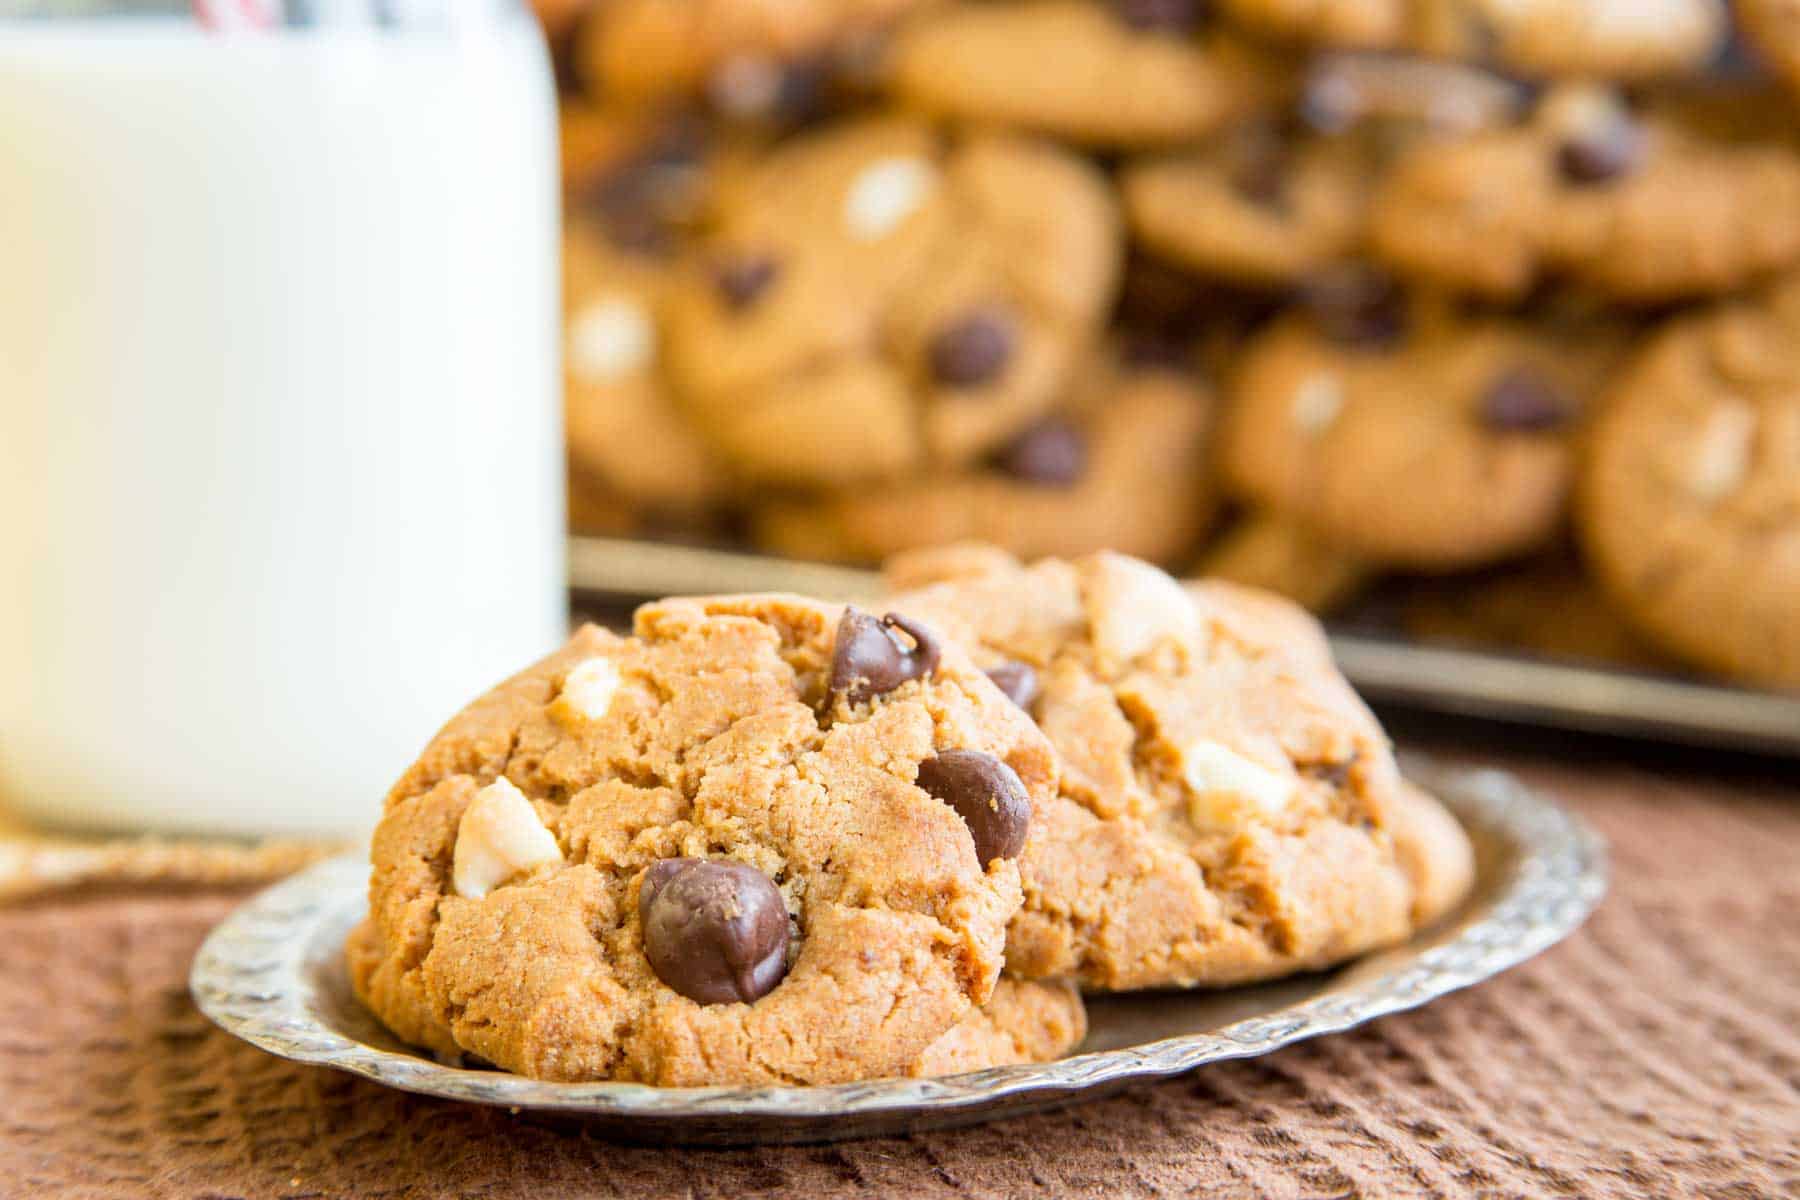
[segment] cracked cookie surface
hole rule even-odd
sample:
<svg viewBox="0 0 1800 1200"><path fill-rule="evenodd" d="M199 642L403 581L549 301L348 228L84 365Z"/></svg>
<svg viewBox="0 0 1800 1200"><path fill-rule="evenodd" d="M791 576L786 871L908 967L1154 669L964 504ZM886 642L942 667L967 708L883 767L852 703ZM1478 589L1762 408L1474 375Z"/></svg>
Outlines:
<svg viewBox="0 0 1800 1200"><path fill-rule="evenodd" d="M892 623L791 596L670 600L641 608L631 638L585 627L564 648L478 699L446 726L392 790L372 847L371 918L352 935L349 955L356 992L399 1037L442 1054L470 1054L521 1074L556 1080L624 1079L674 1085L828 1082L917 1071L936 1041L970 1021L945 1061L1056 1044L1077 1028L1065 999L1015 996L1000 1013L974 1014L994 994L1006 924L1019 902L1018 863L1000 853L979 859L968 802L1006 799L995 811L1032 824L1055 790L1056 766L1044 737L960 652L915 623ZM973 777L929 769L950 750L985 764Z"/></svg>
<svg viewBox="0 0 1800 1200"><path fill-rule="evenodd" d="M1316 623L1295 607L1267 594L1211 582L1183 587L1145 563L1111 554L1025 565L975 547L911 555L897 565L898 577L917 586L891 603L959 638L1034 717L1063 758L1062 781L1021 861L1025 903L1008 931L1007 969L1020 977L1072 977L1089 989L1230 984L1319 967L1402 939L1458 902L1471 881L1470 845L1452 817L1401 779L1381 728L1333 667Z"/></svg>
<svg viewBox="0 0 1800 1200"><path fill-rule="evenodd" d="M1580 492L1578 531L1600 580L1642 633L1688 661L1744 680L1800 688L1800 461L1800 279L1793 279L1760 297L1681 319L1664 330L1622 373L1597 424Z"/></svg>

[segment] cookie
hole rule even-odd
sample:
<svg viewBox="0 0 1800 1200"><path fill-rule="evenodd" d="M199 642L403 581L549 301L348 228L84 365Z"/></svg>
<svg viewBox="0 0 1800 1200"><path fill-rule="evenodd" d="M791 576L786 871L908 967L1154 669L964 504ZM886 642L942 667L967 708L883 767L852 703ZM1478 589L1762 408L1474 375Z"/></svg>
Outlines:
<svg viewBox="0 0 1800 1200"><path fill-rule="evenodd" d="M1728 28L1721 0L1221 0L1225 11L1251 28L1276 36L1323 45L1402 51L1485 61L1521 75L1631 80L1695 71L1718 53Z"/></svg>
<svg viewBox="0 0 1800 1200"><path fill-rule="evenodd" d="M887 87L903 106L939 119L1037 132L1094 147L1135 148L1184 143L1210 133L1257 106L1274 86L1277 66L1214 31L1200 33L1203 6L1191 0L1031 0L1025 3L958 3L934 9L906 23L892 40L885 62Z"/></svg>
<svg viewBox="0 0 1800 1200"><path fill-rule="evenodd" d="M1112 299L1120 255L1119 216L1099 170L1055 146L998 134L951 140L910 117L872 117L829 128L782 144L722 196L701 269L670 300L670 366L687 408L727 462L752 482L797 487L844 487L978 461L1034 425L1066 390Z"/></svg>
<svg viewBox="0 0 1800 1200"><path fill-rule="evenodd" d="M602 0L587 11L574 35L575 70L586 90L613 103L640 109L699 99L726 117L748 120L789 120L813 114L837 75L858 70L886 29L905 12L926 6L927 0Z"/></svg>
<svg viewBox="0 0 1800 1200"><path fill-rule="evenodd" d="M681 276L683 262L673 253L634 251L616 247L604 234L571 227L563 236L565 326L564 366L565 438L574 474L595 491L605 491L633 512L696 522L725 501L732 487L724 465L682 412L667 378L664 319L669 294Z"/></svg>
<svg viewBox="0 0 1800 1200"><path fill-rule="evenodd" d="M1353 320L1333 338L1313 319L1297 314L1277 323L1248 347L1229 391L1220 444L1222 476L1244 500L1299 525L1345 554L1378 564L1432 571L1463 569L1523 554L1550 541L1561 528L1576 461L1574 438L1590 399L1623 348L1624 336L1602 327L1569 333L1501 318L1440 313L1415 305L1380 317Z"/></svg>
<svg viewBox="0 0 1800 1200"><path fill-rule="evenodd" d="M1598 421L1581 487L1578 530L1601 581L1636 626L1657 644L1693 664L1751 682L1800 688L1800 446L1800 280L1789 280L1763 297L1678 320L1661 333L1623 372Z"/></svg>
<svg viewBox="0 0 1800 1200"><path fill-rule="evenodd" d="M1572 660L1641 669L1666 667L1668 661L1635 633L1614 604L1570 555L1554 554L1518 567L1415 586L1400 604L1400 620L1407 634L1420 641L1489 651L1501 650L1548 659Z"/></svg>
<svg viewBox="0 0 1800 1200"><path fill-rule="evenodd" d="M1312 613L1326 615L1341 609L1364 589L1377 572L1368 562L1344 550L1336 541L1311 532L1307 527L1267 512L1251 512L1242 516L1208 548L1197 565L1198 576L1280 596Z"/></svg>
<svg viewBox="0 0 1800 1200"><path fill-rule="evenodd" d="M808 500L770 501L752 514L753 537L764 547L789 556L873 562L907 549L965 540L992 542L1021 555L1076 554L1112 547L1153 560L1179 561L1192 551L1215 507L1209 467L1210 397L1190 375L1164 369L1105 370L1078 390L1073 403L1023 432L994 455L990 464L971 470L931 473L892 485L858 488Z"/></svg>
<svg viewBox="0 0 1800 1200"><path fill-rule="evenodd" d="M1402 158L1379 188L1371 215L1371 242L1377 256L1401 273L1435 285L1501 300L1519 299L1548 277L1565 280L1626 304L1658 304L1734 291L1800 260L1800 225L1789 216L1800 209L1800 151L1789 141L1726 142L1703 137L1661 113L1635 115L1609 91L1566 87L1549 93L1525 125L1477 135L1451 145L1430 145Z"/></svg>
<svg viewBox="0 0 1800 1200"><path fill-rule="evenodd" d="M1734 11L1739 28L1760 59L1791 88L1800 91L1800 0L1734 0Z"/></svg>
<svg viewBox="0 0 1800 1200"><path fill-rule="evenodd" d="M1135 240L1154 255L1204 275L1252 286L1291 286L1362 251L1372 188L1386 161L1407 144L1450 133L1465 134L1507 119L1518 110L1523 92L1515 85L1478 69L1444 63L1342 54L1324 57L1309 70L1293 119L1284 130L1269 123L1244 122L1203 148L1131 163L1121 172L1120 185L1128 225Z"/></svg>
<svg viewBox="0 0 1800 1200"><path fill-rule="evenodd" d="M672 1085L819 1083L901 1073L994 994L1006 924L1020 902L1017 859L1040 810L1054 797L1057 763L1040 733L960 651L926 626L784 595L662 601L639 609L631 638L584 627L564 648L475 701L444 728L391 791L373 842L369 921L351 942L352 978L359 996L399 1037L442 1054L469 1054L521 1075L558 1080L622 1079Z"/></svg>
<svg viewBox="0 0 1800 1200"><path fill-rule="evenodd" d="M1078 560L999 565L986 575L968 572L893 598L894 606L957 637L1041 726L1062 757L1062 780L1021 860L1025 904L1007 932L1007 970L1021 978L1071 977L1090 990L1231 984L1320 967L1399 940L1454 906L1471 881L1470 846L1450 817L1402 782L1381 728L1330 664L1311 619L1277 599L1224 585L1183 586L1139 560L1104 553Z"/></svg>
<svg viewBox="0 0 1800 1200"><path fill-rule="evenodd" d="M1087 1018L1079 991L1069 983L1053 981L1025 981L1002 977L996 984L992 999L927 1048L906 1070L906 1074L919 1077L955 1074L997 1066L1053 1061L1075 1048L1087 1034Z"/></svg>

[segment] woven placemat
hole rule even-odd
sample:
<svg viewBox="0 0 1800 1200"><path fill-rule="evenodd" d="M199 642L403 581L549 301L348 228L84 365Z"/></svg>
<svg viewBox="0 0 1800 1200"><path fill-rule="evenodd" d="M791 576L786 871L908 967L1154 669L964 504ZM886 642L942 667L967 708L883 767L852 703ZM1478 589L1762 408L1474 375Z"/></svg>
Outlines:
<svg viewBox="0 0 1800 1200"><path fill-rule="evenodd" d="M1615 888L1583 932L1539 959L1488 984L1352 1032L1063 1111L966 1130L819 1147L689 1151L617 1145L571 1125L403 1095L335 1072L278 1061L216 1032L191 1007L183 981L198 940L242 893L108 889L53 892L0 908L0 1195L100 1197L281 1197L812 1196L1004 1197L1017 1195L1271 1197L1506 1196L1755 1197L1800 1196L1800 789L1769 774L1718 781L1605 764L1522 772L1566 797L1613 841Z"/></svg>
<svg viewBox="0 0 1800 1200"><path fill-rule="evenodd" d="M0 904L53 890L89 885L139 884L178 887L221 887L274 880L346 848L350 842L293 839L239 840L157 837L79 837L40 831L0 803Z"/></svg>

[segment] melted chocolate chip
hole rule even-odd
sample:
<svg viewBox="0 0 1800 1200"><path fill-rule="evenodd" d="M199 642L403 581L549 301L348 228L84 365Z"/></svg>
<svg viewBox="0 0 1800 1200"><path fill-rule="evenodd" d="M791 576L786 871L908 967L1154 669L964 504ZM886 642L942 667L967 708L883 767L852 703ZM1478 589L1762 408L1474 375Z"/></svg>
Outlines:
<svg viewBox="0 0 1800 1200"><path fill-rule="evenodd" d="M1066 420L1054 417L1041 422L1021 435L996 455L995 465L1008 475L1031 484L1054 487L1066 487L1077 483L1085 471L1087 455L1086 441L1081 431Z"/></svg>
<svg viewBox="0 0 1800 1200"><path fill-rule="evenodd" d="M789 935L788 915L779 891L768 877L749 865L721 860L679 858L659 861L648 869L640 886L638 907L646 956L659 979L679 993L702 1004L752 1002L770 992L784 976Z"/></svg>
<svg viewBox="0 0 1800 1200"><path fill-rule="evenodd" d="M715 283L728 306L734 310L742 310L752 304L773 282L779 273L779 264L770 256L745 256L728 260L717 265L714 270Z"/></svg>
<svg viewBox="0 0 1800 1200"><path fill-rule="evenodd" d="M936 670L941 656L940 642L928 627L892 612L879 619L854 607L846 607L837 629L828 689L830 696L854 704L875 695L884 694L911 680L924 678ZM907 648L893 635L895 628L912 638L912 648Z"/></svg>
<svg viewBox="0 0 1800 1200"><path fill-rule="evenodd" d="M996 858L1016 858L1025 845L1031 807L1025 787L1013 769L998 758L979 751L950 748L919 764L918 785L926 792L950 805L970 829L979 862L984 868Z"/></svg>
<svg viewBox="0 0 1800 1200"><path fill-rule="evenodd" d="M1495 379L1483 395L1479 411L1481 420L1488 428L1502 432L1539 432L1557 429L1567 424L1574 417L1574 409L1566 394L1536 370L1523 366L1510 369Z"/></svg>
<svg viewBox="0 0 1800 1200"><path fill-rule="evenodd" d="M1596 185L1610 182L1633 172L1641 161L1645 147L1642 126L1627 116L1621 115L1616 119L1602 122L1595 128L1569 137L1557 147L1557 165L1562 177L1568 182L1579 185Z"/></svg>
<svg viewBox="0 0 1800 1200"><path fill-rule="evenodd" d="M1004 313L989 310L971 313L942 329L932 340L928 349L930 371L934 379L943 384L954 387L970 387L988 383L1002 373L1011 357L1016 339L1013 325Z"/></svg>
<svg viewBox="0 0 1800 1200"><path fill-rule="evenodd" d="M1347 346L1376 349L1392 346L1404 336L1408 323L1404 296L1391 279L1371 269L1354 268L1325 272L1308 281L1301 290L1301 299L1319 330L1331 340Z"/></svg>
<svg viewBox="0 0 1800 1200"><path fill-rule="evenodd" d="M1002 692L1018 707L1029 713L1040 692L1040 684L1036 670L1028 664L1020 661L1008 661L987 670L986 674Z"/></svg>
<svg viewBox="0 0 1800 1200"><path fill-rule="evenodd" d="M1134 29L1147 32L1189 33L1197 29L1205 15L1205 0L1113 0L1113 7L1120 20Z"/></svg>

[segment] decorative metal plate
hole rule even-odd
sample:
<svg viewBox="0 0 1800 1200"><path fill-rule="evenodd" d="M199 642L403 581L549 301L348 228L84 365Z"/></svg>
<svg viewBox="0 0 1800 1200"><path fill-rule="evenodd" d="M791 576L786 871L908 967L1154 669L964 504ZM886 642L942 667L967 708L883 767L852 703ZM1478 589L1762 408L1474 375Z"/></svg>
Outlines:
<svg viewBox="0 0 1800 1200"><path fill-rule="evenodd" d="M334 859L261 893L220 924L206 939L191 970L190 987L200 1010L225 1030L275 1055L349 1071L397 1088L441 1097L576 1117L606 1132L638 1140L714 1144L830 1140L972 1123L1108 1094L1131 1084L1173 1076L1208 1062L1253 1056L1415 1006L1488 978L1533 956L1574 931L1601 898L1606 882L1605 850L1597 835L1553 802L1499 771L1449 769L1408 761L1408 775L1443 798L1469 829L1477 847L1478 879L1473 896L1454 918L1410 943L1338 969L1259 986L1212 992L1150 992L1090 999L1090 1034L1077 1054L1049 1064L1003 1067L931 1080L885 1079L818 1087L668 1089L628 1083L561 1084L535 1081L503 1072L446 1067L398 1043L354 1000L341 955L344 937L364 913L367 864L354 856Z"/></svg>
<svg viewBox="0 0 1800 1200"><path fill-rule="evenodd" d="M1800 694L1767 691L1694 677L1674 677L1603 665L1532 658L1496 651L1421 645L1399 636L1375 636L1333 628L1331 639L1335 658L1346 677L1372 702L1523 724L1629 736L1800 757ZM575 537L569 545L570 583L578 590L634 601L653 596L751 591L791 591L849 601L874 603L882 592L875 572L709 548L607 538Z"/></svg>

